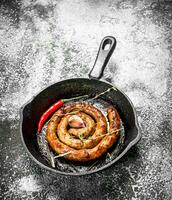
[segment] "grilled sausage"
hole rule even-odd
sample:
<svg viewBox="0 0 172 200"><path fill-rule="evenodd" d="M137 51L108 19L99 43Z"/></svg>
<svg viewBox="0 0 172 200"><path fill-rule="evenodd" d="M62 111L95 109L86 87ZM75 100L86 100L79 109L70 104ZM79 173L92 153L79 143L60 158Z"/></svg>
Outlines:
<svg viewBox="0 0 172 200"><path fill-rule="evenodd" d="M92 136L92 139L84 139L86 140L72 138L67 129L68 125L68 120L70 116L66 116L62 118L59 124L57 129L57 133L59 137L60 140L65 144L76 149L83 149L92 148L98 144L100 142L101 138L102 137L98 137L98 136L106 134L107 130L107 125L105 116L102 113L102 112L95 107L87 103L76 103L71 106L67 106L64 110L65 114L66 113L73 111L73 110L85 113L91 116L96 122L96 126L95 131ZM91 122L91 126L93 126L93 122Z"/></svg>
<svg viewBox="0 0 172 200"><path fill-rule="evenodd" d="M96 126L95 122L88 114L81 112L77 114L79 115L78 116L85 122L85 127L83 128L78 128L80 129L74 128L69 128L69 131L68 129L69 134L75 136L77 138L81 138L81 135L83 139L88 137L88 136L92 135L95 130L95 126Z"/></svg>
<svg viewBox="0 0 172 200"><path fill-rule="evenodd" d="M47 140L49 144L52 148L57 154L62 154L67 152L71 152L63 157L67 158L65 159L76 161L80 161L84 162L96 159L103 155L116 141L118 137L118 131L115 131L120 128L120 117L116 109L112 107L107 110L107 115L109 122L109 132L107 135L107 123L105 118L101 111L95 107L86 103L82 103L78 102L80 103L75 103L64 108L64 110L60 109L54 114L48 124L46 135ZM93 135L87 135L88 137L82 140L76 138L68 139L69 132L68 134L67 124L69 116L62 116L61 114L70 112L76 110L82 113L82 112L87 114L93 118L96 123L96 125L94 133L90 133ZM72 141L75 141L73 146Z"/></svg>

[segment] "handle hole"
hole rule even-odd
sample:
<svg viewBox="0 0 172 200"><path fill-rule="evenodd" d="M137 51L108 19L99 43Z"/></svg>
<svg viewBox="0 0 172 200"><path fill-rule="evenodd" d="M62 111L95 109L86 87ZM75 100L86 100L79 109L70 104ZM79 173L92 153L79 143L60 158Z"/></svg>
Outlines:
<svg viewBox="0 0 172 200"><path fill-rule="evenodd" d="M103 43L102 49L105 50L109 50L111 46L112 42L110 39L106 39Z"/></svg>

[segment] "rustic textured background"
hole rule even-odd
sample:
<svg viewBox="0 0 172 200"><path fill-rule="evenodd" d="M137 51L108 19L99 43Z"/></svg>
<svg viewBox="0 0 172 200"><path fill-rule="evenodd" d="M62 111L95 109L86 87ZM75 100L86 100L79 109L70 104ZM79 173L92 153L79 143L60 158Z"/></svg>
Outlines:
<svg viewBox="0 0 172 200"><path fill-rule="evenodd" d="M171 92L172 36L172 1L120 0L115 1L111 0L86 0L82 1L76 0L60 0L56 1L50 0L0 0L0 7L0 136L0 199L35 199L62 200L60 199L112 200L116 199L120 200L172 200L172 139L171 102L172 96ZM111 82L124 91L134 103L142 131L142 140L124 158L107 170L92 175L80 177L69 177L53 174L41 168L30 159L21 143L19 131L19 109L28 100L46 86L55 82L72 77L86 77L94 62L101 39L107 35L114 35L117 40L117 47L105 71L103 79Z"/></svg>

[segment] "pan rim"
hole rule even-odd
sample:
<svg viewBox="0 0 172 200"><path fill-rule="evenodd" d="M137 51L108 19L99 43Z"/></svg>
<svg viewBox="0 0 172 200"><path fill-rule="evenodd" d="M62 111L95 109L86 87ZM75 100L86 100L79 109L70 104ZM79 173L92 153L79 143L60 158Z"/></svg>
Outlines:
<svg viewBox="0 0 172 200"><path fill-rule="evenodd" d="M66 79L56 82L52 83L49 85L43 88L42 90L38 92L30 99L24 104L21 106L20 111L20 136L24 147L31 158L39 165L45 169L57 174L57 173L62 175L71 176L80 176L92 174L103 170L108 168L120 159L124 155L137 143L138 143L141 138L141 129L138 122L136 111L132 102L126 94L120 89L114 85L105 80L101 80L86 78L68 78L70 79ZM24 140L22 128L23 120L23 112L24 108L32 102L40 93L58 83L62 83L67 81L76 80L76 79L81 80L93 80L97 81L102 82L116 88L117 90L117 91L121 92L128 101L131 106L132 109L134 114L134 118L135 126L137 130L137 135L135 139L130 142L127 146L116 158L105 165L97 169L89 171L81 172L75 172L77 173L69 172L65 172L57 170L45 165L36 159L33 155L29 150L26 145Z"/></svg>

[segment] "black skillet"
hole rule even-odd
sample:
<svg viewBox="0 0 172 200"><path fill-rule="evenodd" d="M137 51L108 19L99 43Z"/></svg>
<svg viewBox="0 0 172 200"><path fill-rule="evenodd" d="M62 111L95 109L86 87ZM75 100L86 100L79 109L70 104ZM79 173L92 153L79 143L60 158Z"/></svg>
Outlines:
<svg viewBox="0 0 172 200"><path fill-rule="evenodd" d="M140 140L141 134L137 119L135 110L132 103L126 95L120 90L114 86L107 82L98 80L102 77L104 69L106 66L115 48L116 44L116 40L113 36L108 36L102 39L95 63L92 69L89 74L89 78L76 78L64 80L56 83L46 88L26 103L21 109L21 120L20 129L22 141L28 153L35 162L46 169L58 173L66 175L81 175L90 174L104 169L115 163L117 161L134 145ZM98 94L112 87L115 87L100 97L102 100L111 104L115 106L119 112L122 119L123 125L125 130L119 140L118 143L111 148L110 153L116 156L111 156L108 160L106 155L96 161L90 163L84 164L80 163L78 164L67 161L63 158L58 159L59 166L65 166L63 167L57 167L53 168L50 163L44 157L40 151L37 141L37 125L40 118L43 113L55 102L60 99L65 98L69 98L83 95L87 94L91 96Z"/></svg>

